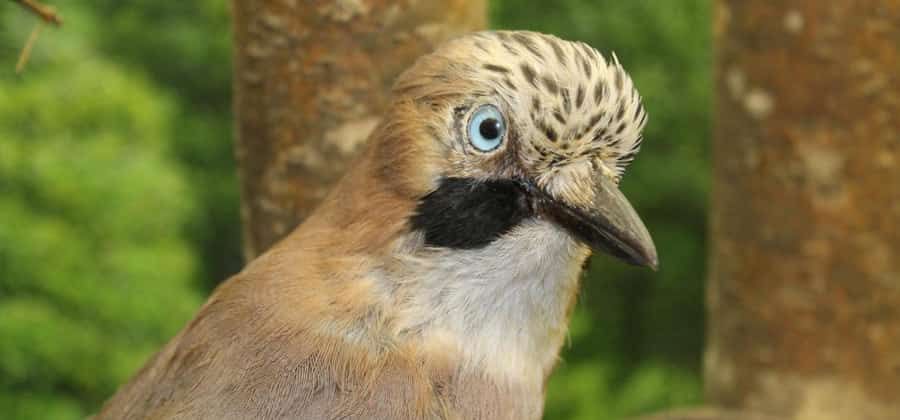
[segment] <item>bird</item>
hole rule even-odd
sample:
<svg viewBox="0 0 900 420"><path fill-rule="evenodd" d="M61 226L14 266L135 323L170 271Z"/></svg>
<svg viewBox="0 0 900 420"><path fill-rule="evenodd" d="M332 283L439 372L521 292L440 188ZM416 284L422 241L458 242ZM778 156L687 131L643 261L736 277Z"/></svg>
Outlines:
<svg viewBox="0 0 900 420"><path fill-rule="evenodd" d="M95 419L540 419L543 413L546 383L558 360L586 261L595 250L635 265L657 269L657 252L647 228L618 186L641 146L647 113L632 80L615 55L605 55L586 44L530 31L485 31L461 35L419 58L394 81L389 105L352 166L304 223L217 288L192 320L103 405Z"/></svg>

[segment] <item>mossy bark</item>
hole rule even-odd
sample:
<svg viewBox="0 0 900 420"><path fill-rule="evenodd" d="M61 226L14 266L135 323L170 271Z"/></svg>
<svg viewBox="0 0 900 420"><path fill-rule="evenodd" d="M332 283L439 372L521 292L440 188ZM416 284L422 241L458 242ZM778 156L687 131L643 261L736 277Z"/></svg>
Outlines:
<svg viewBox="0 0 900 420"><path fill-rule="evenodd" d="M416 59L449 37L486 27L486 0L415 1L411 0L233 0L235 76L236 150L242 188L242 210L245 256L250 259L262 252L290 231L309 214L343 172L377 122L388 100L388 92L393 79Z"/></svg>

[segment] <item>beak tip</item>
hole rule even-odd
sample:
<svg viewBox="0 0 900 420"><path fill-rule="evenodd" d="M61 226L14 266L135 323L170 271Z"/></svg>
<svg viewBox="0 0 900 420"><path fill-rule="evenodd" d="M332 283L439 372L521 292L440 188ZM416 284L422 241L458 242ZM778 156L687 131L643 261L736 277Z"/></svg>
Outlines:
<svg viewBox="0 0 900 420"><path fill-rule="evenodd" d="M659 269L659 261L658 256L654 248L650 250L637 254L640 256L631 261L635 265L646 267L650 269L656 273Z"/></svg>

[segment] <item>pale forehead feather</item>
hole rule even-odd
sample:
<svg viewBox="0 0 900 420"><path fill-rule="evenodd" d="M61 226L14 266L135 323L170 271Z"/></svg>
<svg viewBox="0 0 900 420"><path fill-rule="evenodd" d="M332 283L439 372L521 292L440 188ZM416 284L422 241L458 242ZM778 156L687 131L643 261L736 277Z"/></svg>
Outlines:
<svg viewBox="0 0 900 420"><path fill-rule="evenodd" d="M527 143L538 170L546 170L579 159L598 159L619 178L638 151L642 140L641 134L647 116L633 83L614 54L609 59L585 43L568 41L549 35L525 31L498 31L475 33L452 41L437 50L429 61L418 66L417 82L407 80L404 87L409 88L420 83L429 85L426 90L433 94L443 91L443 84L450 94L461 85L468 85L484 94L500 94L511 108L511 120L530 135Z"/></svg>

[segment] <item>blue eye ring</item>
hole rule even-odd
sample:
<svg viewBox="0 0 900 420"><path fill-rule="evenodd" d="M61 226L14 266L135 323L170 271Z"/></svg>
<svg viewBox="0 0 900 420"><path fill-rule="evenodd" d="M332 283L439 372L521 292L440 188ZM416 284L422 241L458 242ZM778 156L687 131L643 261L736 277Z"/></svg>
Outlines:
<svg viewBox="0 0 900 420"><path fill-rule="evenodd" d="M490 104L486 104L478 107L470 116L466 131L469 141L472 146L479 151L484 152L490 152L497 149L502 143L506 133L506 123L502 113L496 106Z"/></svg>

